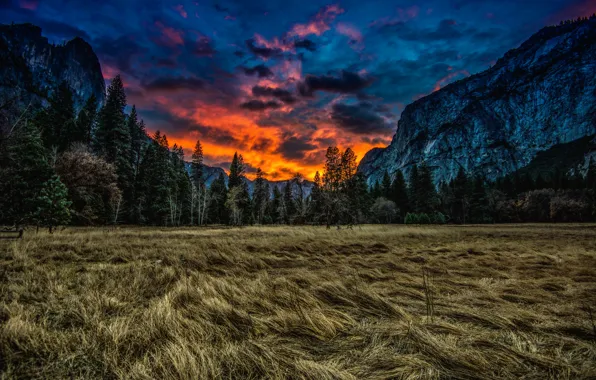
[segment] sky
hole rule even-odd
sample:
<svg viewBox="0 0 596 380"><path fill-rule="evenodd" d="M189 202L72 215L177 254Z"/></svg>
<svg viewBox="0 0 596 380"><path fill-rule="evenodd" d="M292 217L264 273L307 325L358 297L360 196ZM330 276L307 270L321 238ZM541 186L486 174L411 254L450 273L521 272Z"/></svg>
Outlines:
<svg viewBox="0 0 596 380"><path fill-rule="evenodd" d="M106 0L100 1L62 0L0 0L0 22L30 22L42 27L44 35L57 44L78 36L90 43L98 55L107 84L118 73L123 77L129 105L135 104L150 133L159 130L167 135L170 144L183 145L188 159L197 139L203 144L206 164L227 169L235 151L243 154L250 178L259 166L270 179L287 179L299 172L310 178L323 166L327 146L352 147L360 159L370 148L387 146L395 133L400 114L406 105L453 82L489 68L507 51L517 46L544 26L596 13L596 0L451 0L405 1L348 0L335 2L312 0L190 0Z"/></svg>

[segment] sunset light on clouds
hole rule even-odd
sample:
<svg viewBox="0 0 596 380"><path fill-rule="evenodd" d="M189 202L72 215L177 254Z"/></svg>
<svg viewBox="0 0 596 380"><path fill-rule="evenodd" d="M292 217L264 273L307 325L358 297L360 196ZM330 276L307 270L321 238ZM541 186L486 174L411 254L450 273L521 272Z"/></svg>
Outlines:
<svg viewBox="0 0 596 380"><path fill-rule="evenodd" d="M175 143L184 147L188 158L197 138L203 143L206 164L227 168L234 152L240 152L249 166L249 177L259 166L273 179L287 179L298 171L310 179L322 166L327 146L353 147L360 160L369 149L387 146L395 132L400 114L406 105L455 81L486 69L508 50L517 46L542 26L570 17L586 16L596 11L594 1L479 1L457 0L362 2L287 1L282 4L274 0L208 2L151 0L143 1L68 2L64 0L19 0L2 5L2 21L31 22L41 26L50 41L61 43L76 36L86 39L98 55L106 81L121 73L125 84L129 105L135 104L150 133L158 130L166 134L171 145Z"/></svg>

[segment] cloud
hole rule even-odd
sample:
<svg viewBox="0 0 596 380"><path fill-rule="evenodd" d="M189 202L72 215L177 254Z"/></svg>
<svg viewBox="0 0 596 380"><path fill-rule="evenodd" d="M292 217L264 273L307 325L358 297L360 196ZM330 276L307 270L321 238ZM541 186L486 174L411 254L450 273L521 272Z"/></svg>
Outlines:
<svg viewBox="0 0 596 380"><path fill-rule="evenodd" d="M185 9L183 5L180 4L173 7L174 9L181 17L186 18L188 17L188 14Z"/></svg>
<svg viewBox="0 0 596 380"><path fill-rule="evenodd" d="M165 25L160 21L156 21L154 24L160 33L159 37L155 38L154 41L157 45L170 47L174 47L180 45L184 45L184 32L171 27Z"/></svg>
<svg viewBox="0 0 596 380"><path fill-rule="evenodd" d="M307 152L312 150L317 149L317 146L309 142L309 137L301 137L288 134L283 135L283 141L278 147L276 153L280 154L285 158L292 160L299 160L304 158Z"/></svg>
<svg viewBox="0 0 596 380"><path fill-rule="evenodd" d="M251 52L256 56L258 56L264 58L271 58L272 56L277 55L281 53L281 50L277 48L261 47L255 45L255 40L256 39L252 38L245 41L246 45L250 52Z"/></svg>
<svg viewBox="0 0 596 380"><path fill-rule="evenodd" d="M229 8L223 6L217 3L214 6L215 9L219 12L224 13L228 13L230 12Z"/></svg>
<svg viewBox="0 0 596 380"><path fill-rule="evenodd" d="M346 36L350 38L351 42L356 43L361 43L363 38L362 34L361 33L358 29L351 25L343 23L338 23L337 25L337 29L338 33L339 33Z"/></svg>
<svg viewBox="0 0 596 380"><path fill-rule="evenodd" d="M338 5L328 5L328 6L321 8L313 18L307 24L295 24L287 34L289 36L305 37L306 36L312 34L319 36L330 29L330 23L334 20L336 16L344 12L344 10Z"/></svg>
<svg viewBox="0 0 596 380"><path fill-rule="evenodd" d="M241 104L241 107L250 111L263 111L267 109L276 109L281 107L282 105L279 103L275 101L267 101L255 100L251 100Z"/></svg>
<svg viewBox="0 0 596 380"><path fill-rule="evenodd" d="M257 65L251 68L247 67L242 68L244 72L247 76L252 76L256 74L259 78L273 77L273 73L269 68L262 64Z"/></svg>
<svg viewBox="0 0 596 380"><path fill-rule="evenodd" d="M41 19L37 21L37 25L41 27L44 34L53 36L54 37L62 38L71 39L75 37L80 37L88 41L92 41L88 33L76 27L61 22L45 19Z"/></svg>
<svg viewBox="0 0 596 380"><path fill-rule="evenodd" d="M252 88L252 92L253 96L260 97L274 97L278 99L287 104L291 104L297 101L296 99L290 91L279 88L273 88L265 86L261 86L257 85Z"/></svg>
<svg viewBox="0 0 596 380"><path fill-rule="evenodd" d="M123 73L134 73L133 67L135 62L135 58L148 53L147 49L139 45L132 37L126 36L122 36L116 39L105 37L97 39L93 42L94 49L101 61L105 69L106 64L114 67Z"/></svg>
<svg viewBox="0 0 596 380"><path fill-rule="evenodd" d="M387 121L375 112L373 104L366 102L362 102L352 105L337 103L332 106L331 118L338 127L346 131L356 134L375 134L377 133L386 134L392 130L392 126L388 125Z"/></svg>
<svg viewBox="0 0 596 380"><path fill-rule="evenodd" d="M216 50L213 48L211 39L204 36L200 36L195 42L187 43L187 47L188 46L191 53L197 56L202 57L208 56L211 57L216 53Z"/></svg>
<svg viewBox="0 0 596 380"><path fill-rule="evenodd" d="M316 51L316 44L312 41L308 39L303 39L301 40L297 40L294 42L294 46L296 49L301 48L312 52Z"/></svg>
<svg viewBox="0 0 596 380"><path fill-rule="evenodd" d="M160 77L142 85L147 91L166 91L189 90L196 90L202 88L204 84L203 80L197 78L187 77Z"/></svg>
<svg viewBox="0 0 596 380"><path fill-rule="evenodd" d="M307 75L304 81L299 84L298 88L301 95L309 97L312 96L315 91L322 91L338 93L356 93L372 84L372 78L366 78L356 73L342 70L340 77L326 76L327 75L321 76Z"/></svg>

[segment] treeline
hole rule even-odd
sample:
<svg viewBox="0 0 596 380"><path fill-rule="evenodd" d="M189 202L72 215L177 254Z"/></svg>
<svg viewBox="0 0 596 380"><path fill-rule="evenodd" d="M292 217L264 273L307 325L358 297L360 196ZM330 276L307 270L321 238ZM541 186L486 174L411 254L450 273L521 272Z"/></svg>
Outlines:
<svg viewBox="0 0 596 380"><path fill-rule="evenodd" d="M63 224L86 225L132 224L173 226L216 224L244 225L255 224L290 224L349 225L363 223L412 223L581 222L596 220L596 166L591 161L586 176L556 172L546 178L514 174L491 184L479 176L471 177L461 170L452 182L435 184L432 171L425 163L409 169L407 181L401 171L386 173L381 181L369 187L364 176L357 172L357 157L350 148L342 152L336 147L328 148L322 174L316 173L311 193L299 173L282 186L269 185L263 172L258 168L252 191L246 178L242 155L234 154L227 182L223 173L208 186L204 180L203 151L200 141L196 142L190 162L186 163L182 147L169 145L167 137L158 131L150 138L133 105L129 114L125 113L126 97L122 80L118 75L109 86L105 103L100 110L93 96L76 115L70 88L63 83L50 99L47 107L31 117L23 117L15 124L0 129L0 224L45 226L51 229Z"/></svg>

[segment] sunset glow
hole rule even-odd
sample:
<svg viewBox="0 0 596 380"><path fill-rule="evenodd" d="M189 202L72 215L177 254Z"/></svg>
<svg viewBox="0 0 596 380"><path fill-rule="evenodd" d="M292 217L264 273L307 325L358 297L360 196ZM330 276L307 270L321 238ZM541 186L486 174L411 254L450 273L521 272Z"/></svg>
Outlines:
<svg viewBox="0 0 596 380"><path fill-rule="evenodd" d="M31 22L41 26L49 41L62 43L76 36L86 39L98 55L106 83L117 74L122 74L130 107L134 104L151 134L158 130L167 135L170 144L183 145L188 160L198 138L203 144L206 164L227 169L234 151L243 154L251 178L258 166L272 179L287 179L299 172L310 178L323 167L325 151L331 145L354 149L360 160L371 148L388 146L395 132L400 115L406 105L455 81L485 70L507 51L515 47L543 26L596 13L596 3L591 0L546 0L539 8L514 2L490 0L480 2L435 0L422 4L410 1L364 3L351 1L331 2L313 1L283 4L270 0L252 2L138 1L116 2L109 0L102 7L88 2L70 2L67 7L59 1L18 0L3 6L2 17L10 22Z"/></svg>

